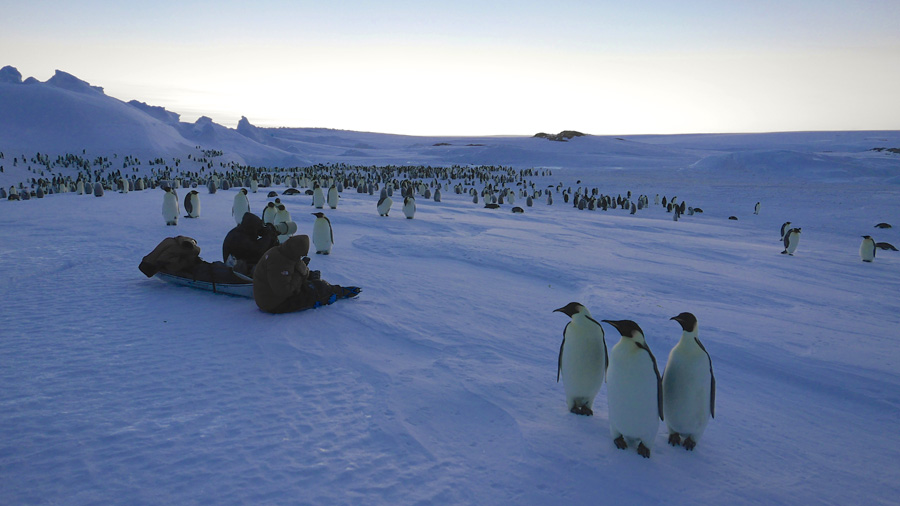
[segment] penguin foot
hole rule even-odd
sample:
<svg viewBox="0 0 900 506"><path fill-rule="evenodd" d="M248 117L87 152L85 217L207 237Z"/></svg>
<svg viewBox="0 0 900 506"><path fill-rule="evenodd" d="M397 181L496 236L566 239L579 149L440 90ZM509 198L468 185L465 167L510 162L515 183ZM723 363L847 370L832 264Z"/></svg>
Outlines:
<svg viewBox="0 0 900 506"><path fill-rule="evenodd" d="M650 456L650 449L641 442L638 447L637 452L640 455L645 458L649 458Z"/></svg>
<svg viewBox="0 0 900 506"><path fill-rule="evenodd" d="M671 433L668 439L668 443L673 446L677 446L681 445L681 438L679 434L677 433Z"/></svg>
<svg viewBox="0 0 900 506"><path fill-rule="evenodd" d="M625 440L623 435L620 435L618 438L614 439L614 443L617 448L620 449L626 449L627 447L627 443Z"/></svg>
<svg viewBox="0 0 900 506"><path fill-rule="evenodd" d="M689 436L684 440L683 445L686 450L691 451L695 448L696 444L696 442L691 438L693 437Z"/></svg>
<svg viewBox="0 0 900 506"><path fill-rule="evenodd" d="M319 251L316 251L316 254L320 254L323 252Z"/></svg>
<svg viewBox="0 0 900 506"><path fill-rule="evenodd" d="M782 254L788 254L787 250L785 250L780 253Z"/></svg>
<svg viewBox="0 0 900 506"><path fill-rule="evenodd" d="M570 412L578 415L593 416L593 410L585 405L575 405L570 411Z"/></svg>

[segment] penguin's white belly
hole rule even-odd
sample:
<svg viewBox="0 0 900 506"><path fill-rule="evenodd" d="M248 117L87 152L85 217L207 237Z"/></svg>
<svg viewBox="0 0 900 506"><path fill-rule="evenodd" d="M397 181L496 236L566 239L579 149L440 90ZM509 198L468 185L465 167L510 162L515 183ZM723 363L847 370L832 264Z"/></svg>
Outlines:
<svg viewBox="0 0 900 506"><path fill-rule="evenodd" d="M189 215L194 218L198 218L200 215L200 203L198 198L193 194L190 199L191 205L192 206Z"/></svg>
<svg viewBox="0 0 900 506"><path fill-rule="evenodd" d="M242 200L235 200L233 207L232 213L235 220L236 224L240 224L244 215L249 211L249 205L248 200L244 199Z"/></svg>
<svg viewBox="0 0 900 506"><path fill-rule="evenodd" d="M381 204L377 206L378 213L383 216L387 215L391 208L393 202L391 198L386 198Z"/></svg>
<svg viewBox="0 0 900 506"><path fill-rule="evenodd" d="M605 360L603 352L603 346L598 337L586 335L582 332L573 331L570 324L563 350L561 375L564 383L568 408L571 409L577 402L591 408L594 399L601 388L605 372Z"/></svg>
<svg viewBox="0 0 900 506"><path fill-rule="evenodd" d="M320 209L324 207L325 203L325 197L323 192L320 187L314 190L313 201L314 207Z"/></svg>
<svg viewBox="0 0 900 506"><path fill-rule="evenodd" d="M404 213L407 218L411 218L414 217L416 211L416 207L414 202L411 202L403 205L403 211Z"/></svg>
<svg viewBox="0 0 900 506"><path fill-rule="evenodd" d="M797 234L791 234L788 239L787 251L792 254L797 248L799 240Z"/></svg>
<svg viewBox="0 0 900 506"><path fill-rule="evenodd" d="M657 380L649 354L642 349L619 351L614 348L607 373L607 394L609 406L609 417L611 434L615 438L620 434L628 438L639 440L651 449L659 427L657 387Z"/></svg>
<svg viewBox="0 0 900 506"><path fill-rule="evenodd" d="M860 256L862 260L866 261L870 261L874 260L875 256L875 248L874 241L864 241L860 247Z"/></svg>
<svg viewBox="0 0 900 506"><path fill-rule="evenodd" d="M313 232L313 242L318 252L330 252L332 247L331 238L331 232L327 221L323 220L318 220L314 223Z"/></svg>
<svg viewBox="0 0 900 506"><path fill-rule="evenodd" d="M670 356L663 378L664 408L665 422L670 433L678 433L684 437L691 436L696 443L705 430L710 416L710 400L711 380L708 359L703 351L699 354Z"/></svg>
<svg viewBox="0 0 900 506"><path fill-rule="evenodd" d="M163 216L166 221L169 222L177 221L179 210L177 200L175 196L170 193L166 193L163 204L162 211Z"/></svg>

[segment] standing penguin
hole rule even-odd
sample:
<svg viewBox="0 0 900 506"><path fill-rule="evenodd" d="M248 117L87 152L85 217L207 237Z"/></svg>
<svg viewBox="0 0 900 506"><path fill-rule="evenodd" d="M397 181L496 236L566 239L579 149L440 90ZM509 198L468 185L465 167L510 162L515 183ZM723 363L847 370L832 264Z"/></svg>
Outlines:
<svg viewBox="0 0 900 506"><path fill-rule="evenodd" d="M783 241L785 248L781 253L786 254L793 256L794 251L796 251L799 241L799 237L801 232L801 228L791 228L785 235Z"/></svg>
<svg viewBox="0 0 900 506"><path fill-rule="evenodd" d="M391 208L393 201L385 192L381 197L377 204L377 210L380 216L387 217Z"/></svg>
<svg viewBox="0 0 900 506"><path fill-rule="evenodd" d="M755 204L754 213L756 215L758 215L760 210L760 206L761 206L760 202L758 202Z"/></svg>
<svg viewBox="0 0 900 506"><path fill-rule="evenodd" d="M330 254L333 244L333 230L329 219L321 212L312 213L316 218L313 227L312 239L316 249L316 254Z"/></svg>
<svg viewBox="0 0 900 506"><path fill-rule="evenodd" d="M643 332L635 322L628 320L601 320L616 328L622 337L611 351L607 375L610 431L617 449L626 449L629 442L638 444L637 451L642 457L649 458L660 420L664 418L661 379L655 358L646 343Z"/></svg>
<svg viewBox="0 0 900 506"><path fill-rule="evenodd" d="M272 223L278 230L278 225L285 223L292 223L291 216L284 204L278 204L276 207L276 211ZM279 243L283 243L294 233L287 231L284 233L279 235L278 238Z"/></svg>
<svg viewBox="0 0 900 506"><path fill-rule="evenodd" d="M872 237L868 235L862 236L863 240L860 247L859 252L862 261L867 262L873 262L875 257L876 249L876 242Z"/></svg>
<svg viewBox="0 0 900 506"><path fill-rule="evenodd" d="M416 205L415 198L411 195L404 198L403 212L407 219L413 219L416 212Z"/></svg>
<svg viewBox="0 0 900 506"><path fill-rule="evenodd" d="M790 229L791 222L787 221L782 225L780 235L780 240L783 241L786 234Z"/></svg>
<svg viewBox="0 0 900 506"><path fill-rule="evenodd" d="M683 445L686 450L693 450L703 433L710 418L715 416L715 401L716 387L711 358L698 337L698 325L696 317L692 313L684 312L670 319L678 322L683 330L680 340L670 352L662 378L665 420L669 435L668 443L674 446Z"/></svg>
<svg viewBox="0 0 900 506"><path fill-rule="evenodd" d="M318 209L324 208L325 202L325 195L320 185L316 182L314 186L313 193L313 206Z"/></svg>
<svg viewBox="0 0 900 506"><path fill-rule="evenodd" d="M242 218L245 213L250 211L249 201L247 197L247 188L241 188L236 194L233 201L232 214L238 226L242 220Z"/></svg>
<svg viewBox="0 0 900 506"><path fill-rule="evenodd" d="M184 204L184 208L186 213L185 218L198 218L200 215L200 209L199 194L197 190L193 190L185 195Z"/></svg>
<svg viewBox="0 0 900 506"><path fill-rule="evenodd" d="M166 186L163 200L162 213L167 226L176 226L177 224L179 213L179 209L177 197L173 189Z"/></svg>
<svg viewBox="0 0 900 506"><path fill-rule="evenodd" d="M274 202L268 202L266 206L263 210L262 217L264 224L274 223L275 213L276 215L277 210L276 206Z"/></svg>
<svg viewBox="0 0 900 506"><path fill-rule="evenodd" d="M570 412L581 415L593 415L592 404L604 381L608 362L608 355L603 330L599 323L591 317L589 310L580 303L572 302L553 311L568 315L572 320L565 327L559 353L557 383L562 374L566 395L566 403Z"/></svg>
<svg viewBox="0 0 900 506"><path fill-rule="evenodd" d="M336 209L338 204L339 196L336 186L332 184L328 191L327 202L328 206L332 209Z"/></svg>

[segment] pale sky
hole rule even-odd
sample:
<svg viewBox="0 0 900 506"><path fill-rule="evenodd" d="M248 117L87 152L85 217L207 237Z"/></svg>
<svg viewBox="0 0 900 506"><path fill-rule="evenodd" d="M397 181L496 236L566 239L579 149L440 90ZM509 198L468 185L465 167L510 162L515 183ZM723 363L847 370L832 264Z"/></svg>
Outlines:
<svg viewBox="0 0 900 506"><path fill-rule="evenodd" d="M611 134L900 129L900 0L852 0L540 1L277 1L158 1L136 6L127 1L0 0L0 66L14 65L24 76L46 81L57 69L73 74L123 101L136 100L164 107L191 122L203 115L232 128L243 115L259 127L315 127L419 135L527 135L571 129L593 134Z"/></svg>

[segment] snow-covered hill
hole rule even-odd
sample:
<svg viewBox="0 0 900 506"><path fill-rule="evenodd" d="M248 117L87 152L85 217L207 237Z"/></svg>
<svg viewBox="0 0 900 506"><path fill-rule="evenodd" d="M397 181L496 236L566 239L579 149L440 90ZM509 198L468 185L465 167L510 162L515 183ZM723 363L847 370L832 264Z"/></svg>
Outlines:
<svg viewBox="0 0 900 506"><path fill-rule="evenodd" d="M761 134L724 134L664 136L586 136L559 143L540 138L509 136L477 137L420 137L314 128L258 128L244 117L234 129L222 126L203 116L193 123L181 122L178 113L133 100L127 102L105 95L102 89L61 71L45 82L23 77L13 66L0 68L0 151L27 159L38 153L53 155L72 153L90 158L131 156L140 159L184 160L206 149L221 152L218 162L257 166L297 167L320 163L395 165L501 165L519 167L563 167L583 169L680 169L691 166L717 173L720 169L764 172L763 177L772 177L798 166L826 173L836 180L865 176L869 169L880 175L892 166L893 154L869 151L874 148L900 146L899 132L808 132ZM8 159L0 176L0 184L8 186L34 176L11 167ZM148 172L146 164L136 171Z"/></svg>

